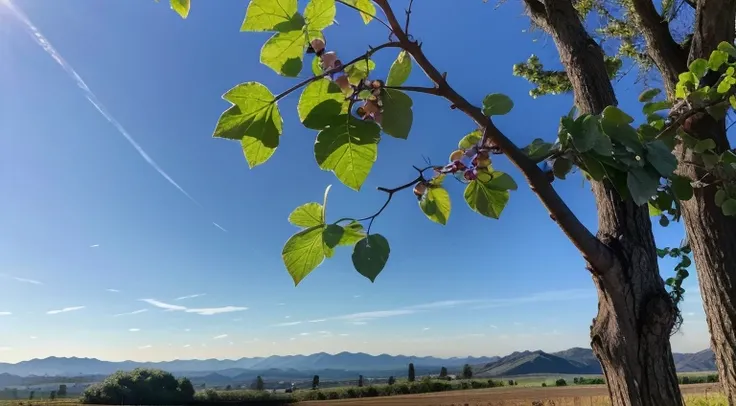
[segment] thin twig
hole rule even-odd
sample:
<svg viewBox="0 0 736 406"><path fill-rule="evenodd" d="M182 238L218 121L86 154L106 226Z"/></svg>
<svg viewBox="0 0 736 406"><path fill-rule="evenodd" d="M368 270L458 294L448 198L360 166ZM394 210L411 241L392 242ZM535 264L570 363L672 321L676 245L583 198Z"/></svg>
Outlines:
<svg viewBox="0 0 736 406"><path fill-rule="evenodd" d="M370 58L373 54L382 49L392 47L401 47L400 43L396 42L388 42L376 47L371 47L368 52L346 63L332 69L326 71L321 74L308 78L298 83L275 97L273 101L274 103L285 97L294 91L310 83L325 77L342 71L349 66L354 64L362 60Z"/></svg>
<svg viewBox="0 0 736 406"><path fill-rule="evenodd" d="M405 91L415 92L429 94L433 95L438 96L440 95L439 90L435 87L431 87L409 86L384 86L384 88Z"/></svg>
<svg viewBox="0 0 736 406"><path fill-rule="evenodd" d="M406 18L404 31L409 37L409 29L410 17L412 12L413 0L410 0L409 3L408 7L406 10Z"/></svg>
<svg viewBox="0 0 736 406"><path fill-rule="evenodd" d="M429 166L424 168L420 168L414 167L420 174L413 180L403 185L390 189L383 187L378 187L377 190L387 193L388 195L387 199L378 211L372 215L364 218L358 219L355 221L369 221L369 224L367 228L367 234L370 234L370 230L375 219L377 217L384 211L391 201L394 194L408 188L412 187L418 183L426 180L424 176L425 171L433 168L433 166Z"/></svg>
<svg viewBox="0 0 736 406"><path fill-rule="evenodd" d="M427 58L417 41L412 41L401 27L390 5L388 0L373 0L382 9L392 29L402 48L409 53L417 64L435 84L437 94L451 102L454 107L464 113L476 122L479 127L483 128L487 138L493 141L518 169L523 173L532 189L549 211L562 229L586 259L597 272L604 272L614 266L617 260L613 253L584 226L580 220L576 217L554 189L541 169L531 160L506 136L495 126L490 118L485 116L480 108L474 106L452 88L448 83L445 77Z"/></svg>
<svg viewBox="0 0 736 406"><path fill-rule="evenodd" d="M344 5L355 10L359 11L359 12L371 17L382 24L383 25L390 31L391 31L391 27L384 21L375 15L361 9L349 3L348 3L344 0L335 0L336 2Z"/></svg>

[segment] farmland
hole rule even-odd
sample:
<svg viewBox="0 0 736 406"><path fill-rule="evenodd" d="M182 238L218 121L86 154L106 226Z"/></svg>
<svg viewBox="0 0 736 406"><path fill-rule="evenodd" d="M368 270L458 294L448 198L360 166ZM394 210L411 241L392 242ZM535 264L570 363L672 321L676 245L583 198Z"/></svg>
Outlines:
<svg viewBox="0 0 736 406"><path fill-rule="evenodd" d="M400 395L388 397L348 399L328 401L330 405L341 406L353 405L358 406L460 406L468 405L473 406L528 406L533 405L556 406L605 406L610 404L607 398L607 387L599 385L593 386L555 387L544 388L540 387L510 387L405 395ZM688 402L688 406L718 406L727 404L720 394L718 384L695 384L682 386L682 392ZM298 403L306 405L325 404L325 401L311 401Z"/></svg>

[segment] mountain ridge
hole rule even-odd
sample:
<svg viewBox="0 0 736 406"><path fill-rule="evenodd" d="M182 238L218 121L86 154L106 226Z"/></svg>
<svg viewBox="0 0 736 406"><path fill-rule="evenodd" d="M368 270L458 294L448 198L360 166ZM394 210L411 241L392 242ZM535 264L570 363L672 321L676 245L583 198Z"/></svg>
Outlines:
<svg viewBox="0 0 736 406"><path fill-rule="evenodd" d="M376 374L405 370L409 363L414 363L415 367L427 371L445 367L452 370L458 370L466 363L474 367L476 377L533 374L600 374L601 370L597 359L589 348L575 347L558 352L530 351L517 351L503 357L494 356L476 357L450 357L416 356L343 352L332 354L322 352L306 355L273 355L265 357L244 357L237 359L181 359L154 362L124 361L106 361L95 358L77 357L58 357L36 358L15 363L0 363L0 374L8 374L21 377L36 376L58 376L105 375L120 370L131 370L139 367L163 369L178 375L186 374L196 376L218 373L228 376L248 374L254 371L277 371L288 374L317 371L331 371L337 374L351 372ZM675 353L674 358L678 372L715 371L715 357L711 350L707 349L696 353Z"/></svg>

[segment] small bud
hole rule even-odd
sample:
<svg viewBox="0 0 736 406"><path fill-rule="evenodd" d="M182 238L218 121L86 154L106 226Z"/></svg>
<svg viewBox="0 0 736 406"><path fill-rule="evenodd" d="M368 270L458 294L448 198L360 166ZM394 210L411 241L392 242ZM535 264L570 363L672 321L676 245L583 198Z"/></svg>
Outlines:
<svg viewBox="0 0 736 406"><path fill-rule="evenodd" d="M379 80L375 80L371 82L371 87L373 87L375 89L379 89L383 86L383 82Z"/></svg>
<svg viewBox="0 0 736 406"><path fill-rule="evenodd" d="M452 152L449 158L449 160L450 162L459 161L463 156L465 152L466 151L461 150L457 150L453 152Z"/></svg>
<svg viewBox="0 0 736 406"><path fill-rule="evenodd" d="M325 49L325 43L322 39L318 38L315 38L315 39L311 41L311 46L318 55Z"/></svg>
<svg viewBox="0 0 736 406"><path fill-rule="evenodd" d="M380 110L379 106L373 101L367 101L363 106L367 114L373 114L379 112Z"/></svg>
<svg viewBox="0 0 736 406"><path fill-rule="evenodd" d="M363 82L364 87L368 88L371 87L371 81L369 79L365 79Z"/></svg>
<svg viewBox="0 0 736 406"><path fill-rule="evenodd" d="M413 192L417 198L421 198L423 196L427 189L426 184L422 183L417 183L414 188Z"/></svg>
<svg viewBox="0 0 736 406"><path fill-rule="evenodd" d="M335 82L340 88L343 92L347 92L352 91L352 88L347 77L348 76L342 75L335 79Z"/></svg>
<svg viewBox="0 0 736 406"><path fill-rule="evenodd" d="M356 114L362 118L363 118L366 116L366 112L364 108L361 106L359 106L356 110Z"/></svg>
<svg viewBox="0 0 736 406"><path fill-rule="evenodd" d="M464 179L470 181L475 180L477 176L476 175L473 170L469 169L468 169L463 173Z"/></svg>
<svg viewBox="0 0 736 406"><path fill-rule="evenodd" d="M375 89L372 91L372 95L376 97L379 97L381 94L381 90L379 89Z"/></svg>
<svg viewBox="0 0 736 406"><path fill-rule="evenodd" d="M466 169L467 167L464 163L458 160L459 161L454 161L453 164L457 169L458 170L462 171Z"/></svg>
<svg viewBox="0 0 736 406"><path fill-rule="evenodd" d="M325 52L321 57L322 64L322 68L326 70L330 70L334 68L334 65L337 60L337 57L335 52Z"/></svg>

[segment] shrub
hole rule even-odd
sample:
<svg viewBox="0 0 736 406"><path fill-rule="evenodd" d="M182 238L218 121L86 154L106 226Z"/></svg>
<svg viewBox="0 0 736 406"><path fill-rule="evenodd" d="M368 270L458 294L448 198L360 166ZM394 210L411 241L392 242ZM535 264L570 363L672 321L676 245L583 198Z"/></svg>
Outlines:
<svg viewBox="0 0 736 406"><path fill-rule="evenodd" d="M547 387L547 386L546 382L543 382L541 386L543 387Z"/></svg>
<svg viewBox="0 0 736 406"><path fill-rule="evenodd" d="M161 370L139 368L129 372L119 371L109 376L101 382L90 386L84 391L80 400L82 403L97 404L147 404L152 405L186 403L193 401L193 389L190 382L182 389L180 385L184 380L180 382L171 374Z"/></svg>
<svg viewBox="0 0 736 406"><path fill-rule="evenodd" d="M393 385L395 383L395 379L394 376L390 376L387 381L388 385Z"/></svg>
<svg viewBox="0 0 736 406"><path fill-rule="evenodd" d="M513 386L515 385L515 381L513 380L508 380L508 384L509 386Z"/></svg>
<svg viewBox="0 0 736 406"><path fill-rule="evenodd" d="M565 379L559 378L561 379L556 380L555 385L558 386L567 386L567 383Z"/></svg>

